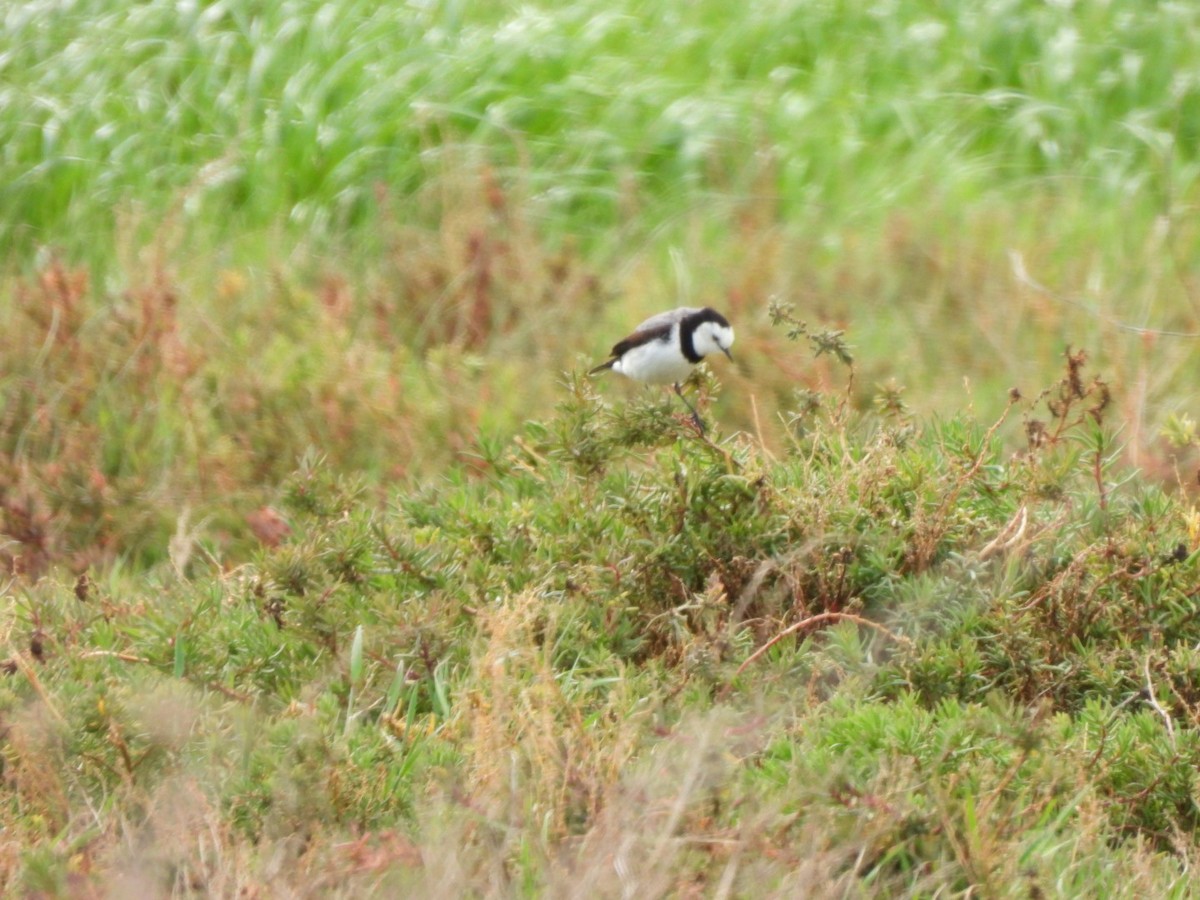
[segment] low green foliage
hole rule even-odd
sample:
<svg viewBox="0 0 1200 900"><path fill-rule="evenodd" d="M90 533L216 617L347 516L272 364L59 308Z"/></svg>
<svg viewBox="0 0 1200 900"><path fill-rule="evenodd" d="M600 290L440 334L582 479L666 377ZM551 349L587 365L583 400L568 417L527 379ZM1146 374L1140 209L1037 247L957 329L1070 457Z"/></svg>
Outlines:
<svg viewBox="0 0 1200 900"><path fill-rule="evenodd" d="M1190 511L1155 488L1117 484L1096 396L1072 359L1045 433L1021 455L1000 451L1004 419L985 429L965 418L929 426L850 416L835 403L818 406L780 459L745 434L703 438L665 397L609 406L582 381L570 384L557 415L488 453L486 468L377 503L315 456L292 476L283 495L289 536L229 572L198 561L186 577L164 563L157 592L118 575L83 592L50 578L21 589L7 624L14 652L0 699L6 711L7 824L35 849L13 861L29 889L61 889L77 860L174 891L285 883L266 861L282 853L338 890L415 889L452 868L460 886L532 893L578 882L603 892L617 878L656 894L686 883L787 891L836 888L878 894L1052 888L1065 882L1163 893L1183 885L1199 813L1194 799L1200 746L1193 681L1200 624L1187 603L1194 578ZM201 854L199 840L214 829L224 836L217 856ZM132 870L124 854L143 843L154 851ZM624 872L597 863L617 854Z"/></svg>

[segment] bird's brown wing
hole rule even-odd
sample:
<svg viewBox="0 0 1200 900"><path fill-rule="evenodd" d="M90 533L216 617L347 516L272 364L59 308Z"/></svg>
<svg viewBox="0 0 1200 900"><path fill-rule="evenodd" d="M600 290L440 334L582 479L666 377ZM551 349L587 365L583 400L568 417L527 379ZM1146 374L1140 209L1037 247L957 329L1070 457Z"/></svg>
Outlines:
<svg viewBox="0 0 1200 900"><path fill-rule="evenodd" d="M611 356L615 359L620 357L631 349L645 344L651 341L665 339L670 333L673 326L673 321L668 321L660 324L656 324L646 327L646 323L636 331L616 344L611 351Z"/></svg>
<svg viewBox="0 0 1200 900"><path fill-rule="evenodd" d="M679 321L687 315L699 311L693 308L683 307L652 316L646 320L631 334L613 346L610 352L610 359L590 370L589 374L595 374L610 368L629 350L654 340L666 339L675 323Z"/></svg>

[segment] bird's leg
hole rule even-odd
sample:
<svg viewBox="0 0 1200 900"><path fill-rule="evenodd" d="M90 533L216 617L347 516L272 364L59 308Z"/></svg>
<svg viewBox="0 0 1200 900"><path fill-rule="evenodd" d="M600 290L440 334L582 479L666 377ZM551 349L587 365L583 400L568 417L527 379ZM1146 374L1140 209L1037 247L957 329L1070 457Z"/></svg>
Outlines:
<svg viewBox="0 0 1200 900"><path fill-rule="evenodd" d="M705 427L695 408L687 401L682 392L680 384L677 381L674 385L674 390L681 400L691 413L693 422L702 437L706 432Z"/></svg>

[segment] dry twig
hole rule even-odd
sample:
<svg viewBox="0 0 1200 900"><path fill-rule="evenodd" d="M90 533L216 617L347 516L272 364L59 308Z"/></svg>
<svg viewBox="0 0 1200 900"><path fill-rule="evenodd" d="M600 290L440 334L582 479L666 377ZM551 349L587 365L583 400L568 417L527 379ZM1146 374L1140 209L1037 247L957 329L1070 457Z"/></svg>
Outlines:
<svg viewBox="0 0 1200 900"><path fill-rule="evenodd" d="M741 675L744 670L784 638L807 627L827 621L849 621L878 630L894 640L907 646L912 646L912 641L875 622L854 614L839 612L825 612L811 616L792 624L772 638L743 662L734 675L735 678Z"/></svg>

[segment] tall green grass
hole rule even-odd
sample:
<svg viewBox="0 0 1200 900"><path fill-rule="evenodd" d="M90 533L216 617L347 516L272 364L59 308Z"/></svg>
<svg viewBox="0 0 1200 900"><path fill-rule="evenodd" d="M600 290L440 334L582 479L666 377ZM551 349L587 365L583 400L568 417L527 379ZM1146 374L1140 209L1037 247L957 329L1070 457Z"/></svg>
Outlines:
<svg viewBox="0 0 1200 900"><path fill-rule="evenodd" d="M783 220L841 225L899 208L925 208L931 193L953 207L997 191L1013 203L1031 195L1083 197L1141 220L1186 201L1195 177L1200 78L1196 73L1197 13L1188 4L992 2L959 7L908 1L872 7L840 2L774 2L733 9L723 0L675 6L638 3L371 3L177 4L156 1L127 8L96 1L66 4L49 17L39 3L14 4L6 11L0 65L5 84L0 113L0 241L13 252L49 243L102 260L129 215L144 214L147 229L169 213L183 216L210 239L285 224L301 235L371 228L380 190L405 198L431 177L448 145L464 146L503 173L527 180L540 216L591 241L636 216L643 232L702 203L770 200Z"/></svg>

